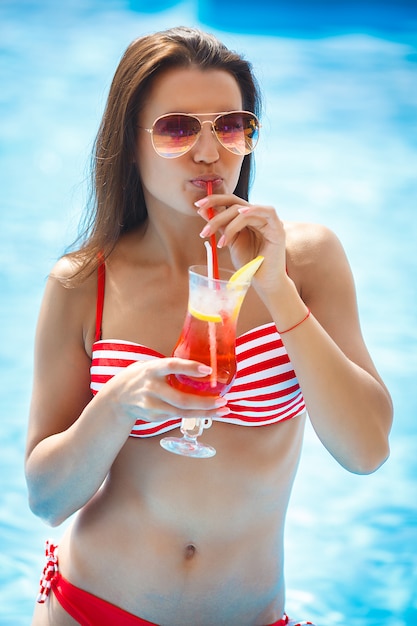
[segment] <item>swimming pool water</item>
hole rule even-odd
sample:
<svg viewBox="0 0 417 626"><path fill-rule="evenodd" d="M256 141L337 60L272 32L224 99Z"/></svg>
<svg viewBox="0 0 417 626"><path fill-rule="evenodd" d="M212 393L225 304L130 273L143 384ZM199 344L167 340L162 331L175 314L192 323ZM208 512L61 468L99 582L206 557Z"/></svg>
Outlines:
<svg viewBox="0 0 417 626"><path fill-rule="evenodd" d="M364 478L346 473L326 452L308 427L304 452L289 511L286 536L288 612L294 616L312 619L319 626L403 626L417 623L417 430L416 425L417 325L416 321L417 281L416 247L417 239L417 41L412 19L406 30L361 28L319 36L261 34L258 22L255 34L235 32L193 3L161 2L162 11L132 10L132 1L73 0L63 4L50 0L4 1L0 5L0 316L2 337L0 347L1 403L0 448L0 625L28 625L43 559L43 543L47 535L59 539L63 529L48 529L28 511L23 471L24 441L31 383L34 330L45 279L52 264L75 235L77 219L85 198L84 180L88 158L112 75L128 42L143 33L181 23L207 27L252 60L264 91L265 104L262 139L256 154L257 176L251 198L274 205L285 219L323 222L334 229L344 244L355 275L364 335L379 369L392 392L396 412L391 441L391 459L375 474Z"/></svg>

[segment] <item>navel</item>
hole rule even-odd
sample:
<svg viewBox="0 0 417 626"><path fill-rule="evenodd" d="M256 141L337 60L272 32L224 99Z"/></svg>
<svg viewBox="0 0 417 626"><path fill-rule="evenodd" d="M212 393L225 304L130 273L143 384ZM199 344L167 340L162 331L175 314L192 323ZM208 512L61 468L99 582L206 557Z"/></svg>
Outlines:
<svg viewBox="0 0 417 626"><path fill-rule="evenodd" d="M196 554L197 550L196 546L192 543L190 543L185 546L184 552L184 556L186 560L191 560Z"/></svg>

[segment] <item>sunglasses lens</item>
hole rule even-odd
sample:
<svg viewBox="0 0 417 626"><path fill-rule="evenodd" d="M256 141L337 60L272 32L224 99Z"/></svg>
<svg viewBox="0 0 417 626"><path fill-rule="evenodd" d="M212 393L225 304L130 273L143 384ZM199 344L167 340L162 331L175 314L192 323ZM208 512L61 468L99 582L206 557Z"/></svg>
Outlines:
<svg viewBox="0 0 417 626"><path fill-rule="evenodd" d="M152 137L154 146L157 153L161 156L167 158L173 158L181 155L187 152L194 144L201 129L201 125L198 120L187 115L176 114L165 116L160 118L154 123Z"/></svg>
<svg viewBox="0 0 417 626"><path fill-rule="evenodd" d="M255 148L259 138L259 123L257 119L253 114L246 112L233 112L219 116L215 123L215 132L220 142L226 149L235 154L240 155L246 155L251 153Z"/></svg>

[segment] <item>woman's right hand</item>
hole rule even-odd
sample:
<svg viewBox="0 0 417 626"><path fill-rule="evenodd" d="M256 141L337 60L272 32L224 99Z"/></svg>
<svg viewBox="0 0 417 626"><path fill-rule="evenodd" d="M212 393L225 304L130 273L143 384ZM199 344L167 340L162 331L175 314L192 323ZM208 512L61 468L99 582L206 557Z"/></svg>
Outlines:
<svg viewBox="0 0 417 626"><path fill-rule="evenodd" d="M137 419L152 422L156 422L180 417L191 418L213 418L227 415L230 411L226 406L226 400L221 397L214 397L185 393L171 386L168 379L170 375L181 374L194 377L204 377L211 373L211 367L198 362L174 357L135 362L130 365L107 382L98 393L97 398L102 393L106 393L107 397L113 404L114 410L122 412L133 425Z"/></svg>

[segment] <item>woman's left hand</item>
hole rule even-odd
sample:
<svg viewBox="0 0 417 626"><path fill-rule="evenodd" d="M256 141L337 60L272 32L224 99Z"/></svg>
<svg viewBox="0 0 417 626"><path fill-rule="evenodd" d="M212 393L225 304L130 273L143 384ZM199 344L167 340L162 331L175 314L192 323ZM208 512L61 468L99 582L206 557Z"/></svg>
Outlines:
<svg viewBox="0 0 417 626"><path fill-rule="evenodd" d="M275 286L280 278L286 279L286 239L284 226L274 207L251 204L234 195L217 194L206 197L196 203L199 208L199 214L208 222L199 235L205 238L215 233L219 233L218 248L229 246L233 266L238 269L258 255L264 256L264 261L256 276L257 283L264 289ZM209 221L208 212L209 207L214 209L217 214Z"/></svg>

